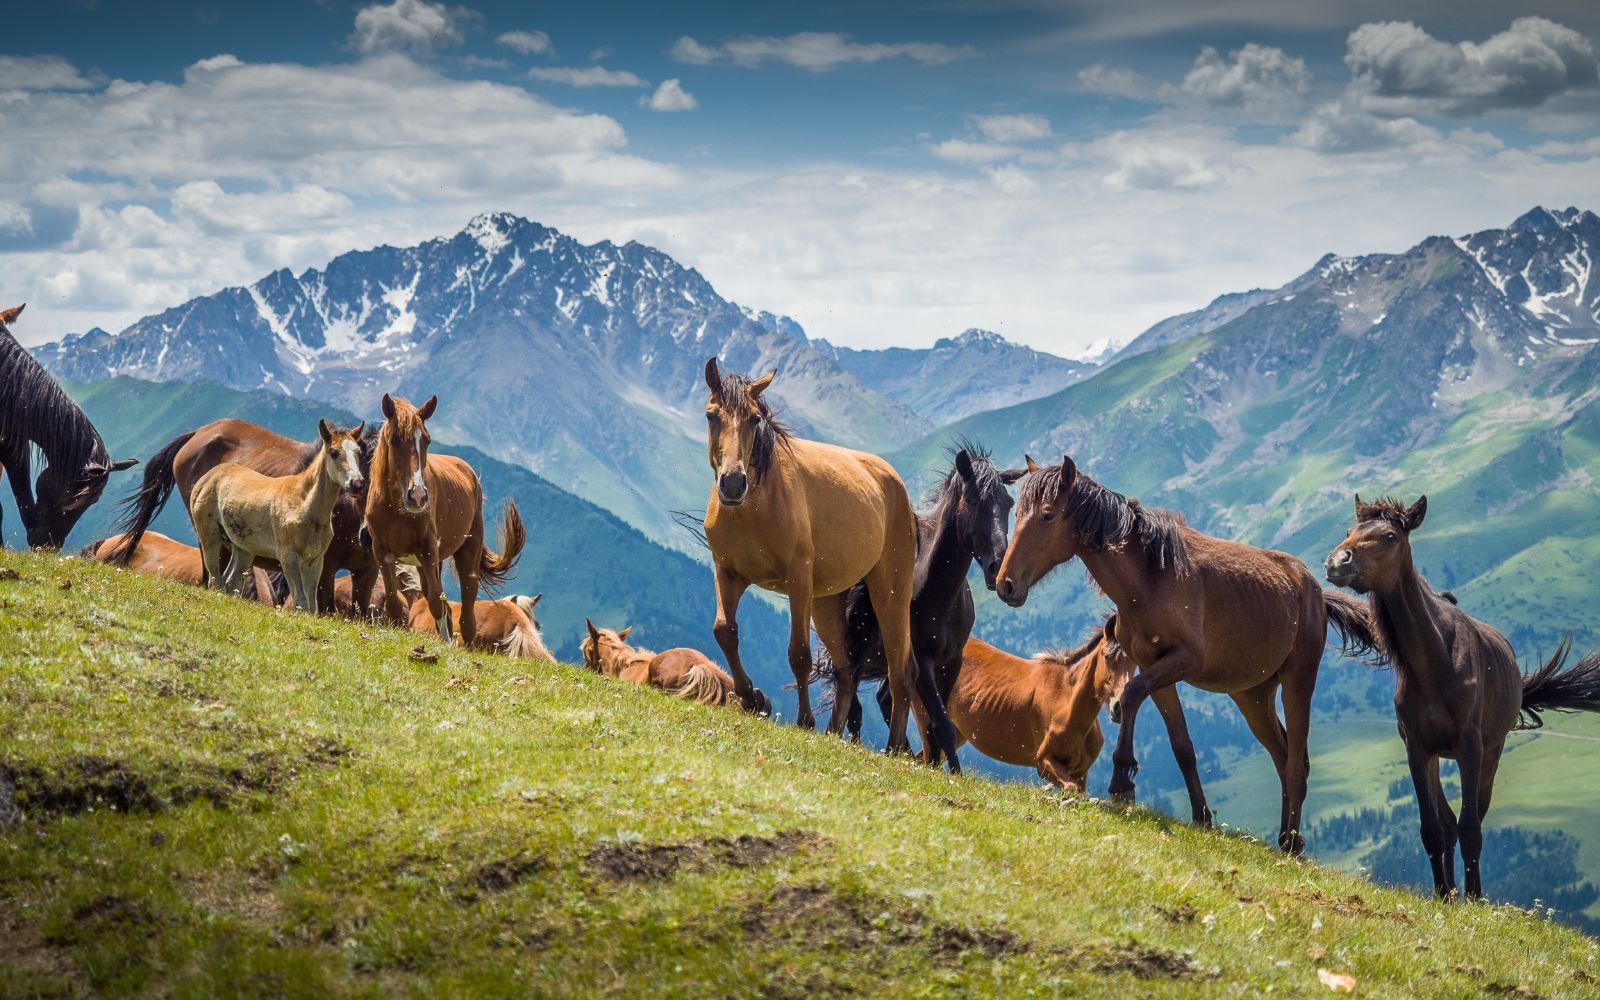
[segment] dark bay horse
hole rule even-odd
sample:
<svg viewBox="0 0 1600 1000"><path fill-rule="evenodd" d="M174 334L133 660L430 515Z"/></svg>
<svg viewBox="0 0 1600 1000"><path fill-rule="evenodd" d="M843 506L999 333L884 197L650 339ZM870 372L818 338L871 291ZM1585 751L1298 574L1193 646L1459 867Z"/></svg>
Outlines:
<svg viewBox="0 0 1600 1000"><path fill-rule="evenodd" d="M397 560L415 561L420 569L423 598L443 640L450 643L456 637L452 614L442 595L441 561L452 558L461 588L460 634L463 646L477 643L476 606L480 580L487 586L503 585L520 556L525 539L524 526L514 502L508 500L503 515L502 552L497 553L486 545L483 515L484 498L478 475L459 457L428 454L431 437L425 425L437 409L437 396L432 396L420 407L386 393L381 401L385 421L374 449L365 514L373 558L377 561L390 603L385 609L387 618L402 616L395 570Z"/></svg>
<svg viewBox="0 0 1600 1000"><path fill-rule="evenodd" d="M937 697L948 698L976 618L967 576L974 561L979 565L991 590L1006 544L1013 501L1006 487L1026 474L1024 469L998 470L982 446L960 441L951 467L929 494L930 510L917 513L918 545L910 610L911 645L919 663L932 667ZM853 739L859 739L862 709L854 690L863 677L884 678L887 670L882 636L865 583L850 588L845 599L847 624L846 643L849 669L842 674L851 681L848 729ZM930 763L938 763L937 748L923 732L924 758ZM880 705L888 709L888 687L879 686ZM922 689L919 681L919 695L925 701L936 694Z"/></svg>
<svg viewBox="0 0 1600 1000"><path fill-rule="evenodd" d="M60 548L86 509L99 500L110 473L133 467L138 459L112 460L98 432L80 409L9 331L25 307L21 305L0 311L0 467L7 475L30 546L37 548ZM46 463L35 483L30 482L33 448L37 446Z"/></svg>
<svg viewBox="0 0 1600 1000"><path fill-rule="evenodd" d="M791 619L788 659L798 687L798 725L815 728L807 685L812 673L810 630L813 625L836 663L847 664L844 595L849 588L864 580L884 637L892 702L889 750L909 751L906 730L918 670L910 642L910 606L916 567L916 520L905 486L889 464L877 456L793 437L784 429L763 397L776 372L752 381L735 374L721 374L715 356L706 363L708 456L714 475L704 526L713 559L718 607L714 630L746 709L758 711L770 707L751 682L740 659L735 610L751 584L789 596ZM937 696L918 701L936 746L957 770L953 728ZM845 678L828 723L829 733L842 732L853 696Z"/></svg>
<svg viewBox="0 0 1600 1000"><path fill-rule="evenodd" d="M1436 893L1446 899L1456 893L1455 850L1459 841L1467 897L1481 898L1482 820L1487 813L1507 734L1518 728L1537 728L1543 710L1600 712L1600 653L1591 653L1570 670L1562 670L1571 645L1564 639L1553 656L1531 675L1523 676L1509 642L1499 631L1459 610L1451 594L1435 594L1414 566L1409 535L1423 523L1427 508L1426 495L1409 507L1388 497L1367 504L1355 497L1356 526L1325 560L1327 580L1368 595L1382 652L1395 669L1395 713L1419 805L1421 838L1431 866ZM1440 757L1458 761L1462 793L1459 822L1444 793L1439 776Z"/></svg>
<svg viewBox="0 0 1600 1000"><path fill-rule="evenodd" d="M1057 566L1077 556L1117 609L1116 640L1142 668L1124 689L1110 794L1131 796L1137 765L1133 741L1138 710L1150 693L1180 681L1231 696L1273 761L1281 783L1279 848L1296 855L1304 851L1300 820L1309 769L1308 744L1311 702L1330 618L1345 637L1347 649L1373 648L1366 609L1352 599L1324 594L1308 568L1293 556L1211 537L1189 528L1180 515L1139 505L1081 475L1069 456L1060 466L1033 466L1019 497L1017 526L1000 570L999 597L1014 607L1023 605L1032 585ZM1279 720L1275 703L1281 688L1286 723Z"/></svg>
<svg viewBox="0 0 1600 1000"><path fill-rule="evenodd" d="M123 499L119 531L130 543L114 555L124 560L136 549L149 526L176 490L186 510L198 481L222 462L233 462L266 476L286 476L304 471L321 452L321 440L305 444L243 420L224 418L172 439L146 463L142 484ZM333 590L335 574L344 569L352 575L353 593L359 611L365 611L379 567L360 540L366 487L342 491L332 510L333 540L325 555L317 590L319 607L328 611L338 606ZM377 429L375 425L360 436L358 459L363 478L368 475ZM280 569L272 560L257 559L255 565L271 570Z"/></svg>

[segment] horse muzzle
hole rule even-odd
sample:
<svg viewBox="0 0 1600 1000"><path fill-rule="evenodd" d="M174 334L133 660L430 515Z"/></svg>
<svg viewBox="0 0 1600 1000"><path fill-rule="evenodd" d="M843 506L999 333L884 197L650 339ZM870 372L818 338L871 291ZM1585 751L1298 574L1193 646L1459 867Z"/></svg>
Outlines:
<svg viewBox="0 0 1600 1000"><path fill-rule="evenodd" d="M1005 603L1014 608L1022 607L1027 599L1029 587L1025 585L1018 585L1009 576L1000 581L996 589L997 596Z"/></svg>
<svg viewBox="0 0 1600 1000"><path fill-rule="evenodd" d="M736 507L743 503L748 494L749 484L747 475L741 471L721 474L718 479L717 488L718 499L721 504L728 507Z"/></svg>
<svg viewBox="0 0 1600 1000"><path fill-rule="evenodd" d="M353 493L359 493L365 490L367 485L365 479L358 475L350 478L346 483L344 488Z"/></svg>
<svg viewBox="0 0 1600 1000"><path fill-rule="evenodd" d="M426 488L413 486L408 489L405 495L405 503L408 510L415 512L420 512L427 509L429 501L429 493Z"/></svg>
<svg viewBox="0 0 1600 1000"><path fill-rule="evenodd" d="M1337 586L1354 587L1360 575L1352 553L1348 550L1336 550L1326 558L1324 566L1326 579Z"/></svg>

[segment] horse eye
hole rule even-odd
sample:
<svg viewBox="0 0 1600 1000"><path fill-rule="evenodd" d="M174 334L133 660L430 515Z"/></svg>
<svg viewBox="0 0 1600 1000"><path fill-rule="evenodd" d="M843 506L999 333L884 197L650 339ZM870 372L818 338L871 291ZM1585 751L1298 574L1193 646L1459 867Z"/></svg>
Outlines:
<svg viewBox="0 0 1600 1000"><path fill-rule="evenodd" d="M1396 533L1391 531L1385 533L1385 539L1392 542L1397 540L1398 537Z"/></svg>
<svg viewBox="0 0 1600 1000"><path fill-rule="evenodd" d="M1053 511L1047 510L1042 513L1042 520L1046 522L1050 522L1054 520L1055 514Z"/></svg>

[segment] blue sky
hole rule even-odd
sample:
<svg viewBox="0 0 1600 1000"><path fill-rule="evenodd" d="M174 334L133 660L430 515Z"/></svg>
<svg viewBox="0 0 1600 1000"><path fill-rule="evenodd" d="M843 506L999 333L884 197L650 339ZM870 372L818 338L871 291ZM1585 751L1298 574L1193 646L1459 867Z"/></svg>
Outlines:
<svg viewBox="0 0 1600 1000"><path fill-rule="evenodd" d="M122 3L33 3L9 17L0 62L0 260L15 286L4 294L35 303L22 335L35 342L98 324L113 330L183 299L378 243L404 244L456 230L476 211L513 210L589 241L639 239L675 254L740 303L796 316L811 334L858 346L916 345L978 325L1062 354L1106 338L1126 340L1150 323L1231 290L1284 282L1324 254L1403 249L1428 235L1500 226L1536 202L1600 208L1600 5L1569 0L1540 4L1094 0L831 4L442 4L430 2Z"/></svg>

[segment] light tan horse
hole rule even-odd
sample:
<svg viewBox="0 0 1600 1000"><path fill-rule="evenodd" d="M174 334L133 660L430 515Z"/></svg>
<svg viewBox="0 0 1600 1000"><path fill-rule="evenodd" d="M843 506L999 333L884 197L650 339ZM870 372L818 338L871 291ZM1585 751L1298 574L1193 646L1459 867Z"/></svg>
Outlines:
<svg viewBox="0 0 1600 1000"><path fill-rule="evenodd" d="M475 617L477 628L475 645L480 648L487 648L515 658L528 658L554 662L555 658L546 647L537 624L530 613L531 606L509 599L480 600L475 603ZM413 600L409 607L408 626L414 631L437 636L440 632L426 600ZM457 602L447 602L452 615L459 617L462 606ZM457 644L461 644L461 637L457 636Z"/></svg>
<svg viewBox="0 0 1600 1000"><path fill-rule="evenodd" d="M333 540L332 514L342 489L360 490L364 485L359 463L362 424L352 431L341 430L324 420L318 422L322 450L301 473L273 478L234 463L220 463L198 480L190 502L190 512L211 586L239 594L245 569L258 557L273 559L280 565L296 608L318 612L317 590L325 555ZM224 547L232 551L225 571L221 564Z"/></svg>
<svg viewBox="0 0 1600 1000"><path fill-rule="evenodd" d="M598 628L586 617L587 634L581 645L586 668L607 677L665 690L677 697L703 704L732 706L738 703L733 679L701 652L685 647L679 647L656 653L628 645L625 640L631 632L631 625L619 631Z"/></svg>
<svg viewBox="0 0 1600 1000"><path fill-rule="evenodd" d="M740 659L736 612L740 599L751 585L789 596L791 620L788 660L797 683L799 726L815 728L807 685L813 669L809 635L813 625L836 664L842 664L827 731L841 734L853 700L854 684L847 674L845 593L863 580L882 633L892 705L888 749L908 753L907 722L915 695L909 620L917 551L917 522L906 489L892 467L878 456L793 437L778 423L762 394L773 382L775 371L751 382L738 374L721 374L715 356L706 362L708 458L715 475L703 528L713 556L718 611L713 629L747 710L770 710L765 697L754 687ZM958 770L952 726L936 694L921 707L930 720L927 728L954 770Z"/></svg>
<svg viewBox="0 0 1600 1000"><path fill-rule="evenodd" d="M476 611L479 582L493 587L505 582L521 553L526 531L514 502L508 501L504 511L501 554L490 549L485 541L482 486L474 470L459 457L429 454L431 438L425 423L436 411L438 397L432 396L420 407L386 393L381 400L385 421L371 460L371 483L365 511L373 558L378 562L388 597L384 615L391 618L402 616L394 570L399 560L416 561L421 571L424 598L444 640L454 640L454 614L443 599L441 561L453 560L461 590L460 633L465 646L476 645Z"/></svg>
<svg viewBox="0 0 1600 1000"><path fill-rule="evenodd" d="M204 565L200 550L157 532L147 530L124 562L125 533L90 542L79 554L104 564L122 566L133 572L173 580L193 586L204 586ZM269 572L253 565L250 577L244 588L244 596L270 606L276 606L275 591Z"/></svg>

